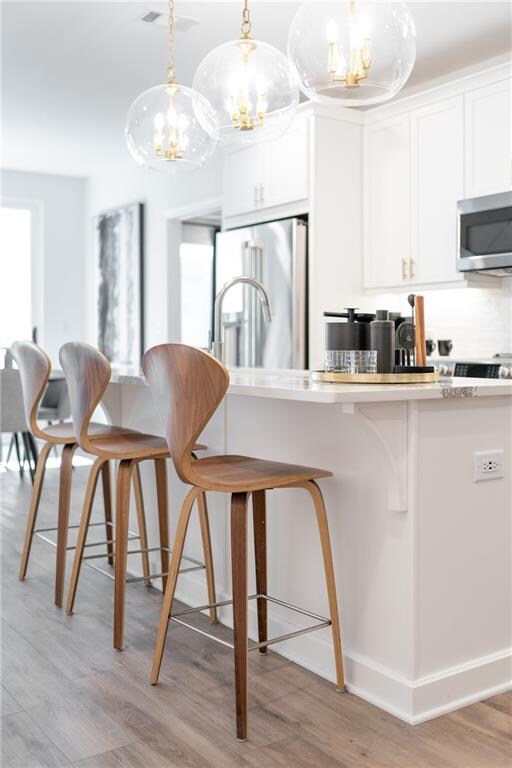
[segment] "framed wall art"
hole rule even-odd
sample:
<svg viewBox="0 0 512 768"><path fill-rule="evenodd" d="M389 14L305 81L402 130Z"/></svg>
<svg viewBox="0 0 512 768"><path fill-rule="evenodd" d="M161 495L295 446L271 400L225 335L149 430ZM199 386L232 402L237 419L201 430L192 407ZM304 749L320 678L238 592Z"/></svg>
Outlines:
<svg viewBox="0 0 512 768"><path fill-rule="evenodd" d="M139 368L144 348L143 295L143 203L135 203L99 215L94 218L94 271L95 327L96 344L114 366L127 366Z"/></svg>

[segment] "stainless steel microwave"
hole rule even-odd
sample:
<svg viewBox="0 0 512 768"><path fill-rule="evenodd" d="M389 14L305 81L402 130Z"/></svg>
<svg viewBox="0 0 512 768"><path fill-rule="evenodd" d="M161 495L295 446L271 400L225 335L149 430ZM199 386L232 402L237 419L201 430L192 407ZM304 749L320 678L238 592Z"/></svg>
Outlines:
<svg viewBox="0 0 512 768"><path fill-rule="evenodd" d="M457 265L458 271L469 271L498 270L506 272L512 272L512 191L487 196L459 201L457 205L458 221L458 242Z"/></svg>

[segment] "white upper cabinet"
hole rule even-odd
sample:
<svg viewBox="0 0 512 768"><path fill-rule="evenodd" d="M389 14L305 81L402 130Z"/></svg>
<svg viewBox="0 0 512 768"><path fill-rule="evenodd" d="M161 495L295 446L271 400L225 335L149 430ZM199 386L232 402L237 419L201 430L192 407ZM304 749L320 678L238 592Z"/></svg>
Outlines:
<svg viewBox="0 0 512 768"><path fill-rule="evenodd" d="M261 158L261 145L254 145L227 152L224 158L223 169L223 217L239 215L255 210L259 207L259 201L261 197L261 189L264 179L264 170Z"/></svg>
<svg viewBox="0 0 512 768"><path fill-rule="evenodd" d="M411 210L410 214L412 255L410 280L420 283L435 283L462 280L462 276L456 269L457 227L457 201L464 196L464 152L463 148L464 120L463 96L456 96L411 112Z"/></svg>
<svg viewBox="0 0 512 768"><path fill-rule="evenodd" d="M283 136L272 142L257 144L227 152L224 160L223 175L223 213L224 219L251 213L308 199L308 150L307 119L299 118Z"/></svg>
<svg viewBox="0 0 512 768"><path fill-rule="evenodd" d="M511 188L512 176L512 80L504 77L482 84L482 74L477 88L471 88L462 80L458 91L453 88L443 99L439 91L411 98L408 111L398 102L394 116L392 105L380 112L368 112L364 129L364 285L365 289L400 288L410 285L455 284L468 279L456 270L457 240L457 201L464 198L498 193Z"/></svg>
<svg viewBox="0 0 512 768"><path fill-rule="evenodd" d="M409 115L404 115L371 125L364 131L364 268L365 288L375 288L395 286L408 281L410 273L410 226L409 221L410 199L410 154Z"/></svg>
<svg viewBox="0 0 512 768"><path fill-rule="evenodd" d="M509 78L471 91L465 95L466 125L466 180L465 197L476 197L501 192L510 189L512 182L512 82Z"/></svg>
<svg viewBox="0 0 512 768"><path fill-rule="evenodd" d="M294 124L282 137L266 145L266 177L263 190L263 207L271 207L308 199L308 155L307 122L304 118Z"/></svg>

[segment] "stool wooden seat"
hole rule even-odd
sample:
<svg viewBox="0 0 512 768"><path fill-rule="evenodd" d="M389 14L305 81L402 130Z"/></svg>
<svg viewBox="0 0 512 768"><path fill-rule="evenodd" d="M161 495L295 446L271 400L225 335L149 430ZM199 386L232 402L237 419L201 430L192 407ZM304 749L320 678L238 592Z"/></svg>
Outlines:
<svg viewBox="0 0 512 768"><path fill-rule="evenodd" d="M327 518L322 494L315 480L331 476L329 471L242 456L216 456L194 461L192 447L224 397L230 380L227 371L218 360L200 350L178 344L165 344L150 349L143 358L142 367L158 408L164 420L166 437L175 467L181 479L192 486L184 502L178 523L170 570L164 598L151 675L152 685L157 683L170 619L197 631L196 627L186 623L182 617L196 610L205 610L206 605L172 614L172 605L191 508L197 496L209 490L231 493L231 560L233 599L217 605L233 604L236 717L236 732L239 739L247 738L247 687L248 651L257 649L264 654L268 644L326 626L331 625L338 691L345 689L337 598ZM266 554L266 512L265 491L274 488L301 488L309 493L314 504L321 544L330 613L330 618L324 619L301 609L296 609L320 621L314 626L277 638L267 639L267 602L285 603L267 595ZM250 495L252 500L256 574L257 605L259 642L249 649L247 622L248 584L247 573L247 508Z"/></svg>
<svg viewBox="0 0 512 768"><path fill-rule="evenodd" d="M232 492L239 490L244 491L255 491L288 486L292 482L298 482L329 477L333 474L324 470L249 457L232 455L208 457L198 460L193 467L195 485L206 490Z"/></svg>
<svg viewBox="0 0 512 768"><path fill-rule="evenodd" d="M120 435L108 435L97 437L91 434L94 444L95 455L110 459L136 459L141 460L145 458L152 459L160 457L165 458L169 458L169 451L165 438L153 435L136 432L132 432Z"/></svg>
<svg viewBox="0 0 512 768"><path fill-rule="evenodd" d="M153 460L155 469L160 545L161 573L152 576L149 572L147 540L141 547L145 555L143 562L143 579L148 586L151 578L161 577L164 590L166 585L169 563L168 507L166 461L170 455L165 438L132 430L117 434L94 435L90 429L90 420L110 381L111 367L106 357L90 345L70 341L60 349L60 359L67 381L73 421L79 445L85 450L98 457L94 467L99 467L109 460L118 460L116 503L116 532L114 554L114 599L113 644L116 649L123 650L126 578L129 535L128 526L130 498L130 478L138 478L135 495L137 509L143 505L138 464L145 460ZM82 563L92 505L91 500L94 490L95 476L91 472L83 508L68 595L67 612L72 613ZM205 565L193 560L194 565L184 570L205 569L209 600L215 604L215 589L208 517L205 499L203 495L197 500L203 544ZM209 612L212 623L218 619L214 605ZM193 445L195 451L204 446Z"/></svg>
<svg viewBox="0 0 512 768"><path fill-rule="evenodd" d="M40 432L46 439L50 439L55 444L69 444L77 442L72 422L64 422L50 425L41 429ZM122 434L127 434L134 431L128 429L112 425L96 423L92 422L89 427L89 433L91 437L98 438L103 438L111 436L118 436Z"/></svg>
<svg viewBox="0 0 512 768"><path fill-rule="evenodd" d="M33 538L35 534L49 543L54 544L42 531L35 529L48 455L54 446L63 446L60 473L60 482L57 527L44 529L44 533L57 531L56 554L55 604L61 607L63 598L69 522L69 513L73 456L78 445L72 423L61 423L42 428L38 425L37 418L38 410L51 374L51 362L47 354L36 344L26 341L16 341L11 348L11 352L18 366L20 372L26 421L34 437L45 441L38 458L18 577L23 581L26 577ZM112 532L111 495L109 466L106 462L102 467L102 473L106 534L108 551L111 552L113 539ZM93 435L119 434L127 430L108 425L98 424L90 424Z"/></svg>

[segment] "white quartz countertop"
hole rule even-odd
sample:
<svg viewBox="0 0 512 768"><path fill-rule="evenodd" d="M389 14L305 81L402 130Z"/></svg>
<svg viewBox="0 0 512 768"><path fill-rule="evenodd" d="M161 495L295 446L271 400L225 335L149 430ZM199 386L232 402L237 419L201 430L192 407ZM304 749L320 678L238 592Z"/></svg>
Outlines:
<svg viewBox="0 0 512 768"><path fill-rule="evenodd" d="M386 385L376 384L336 384L312 382L307 371L274 371L259 369L231 369L228 394L322 403L378 402L498 396L512 396L512 380L494 379L444 378L438 383ZM124 369L113 369L111 382L117 384L146 385L144 377L135 371Z"/></svg>

